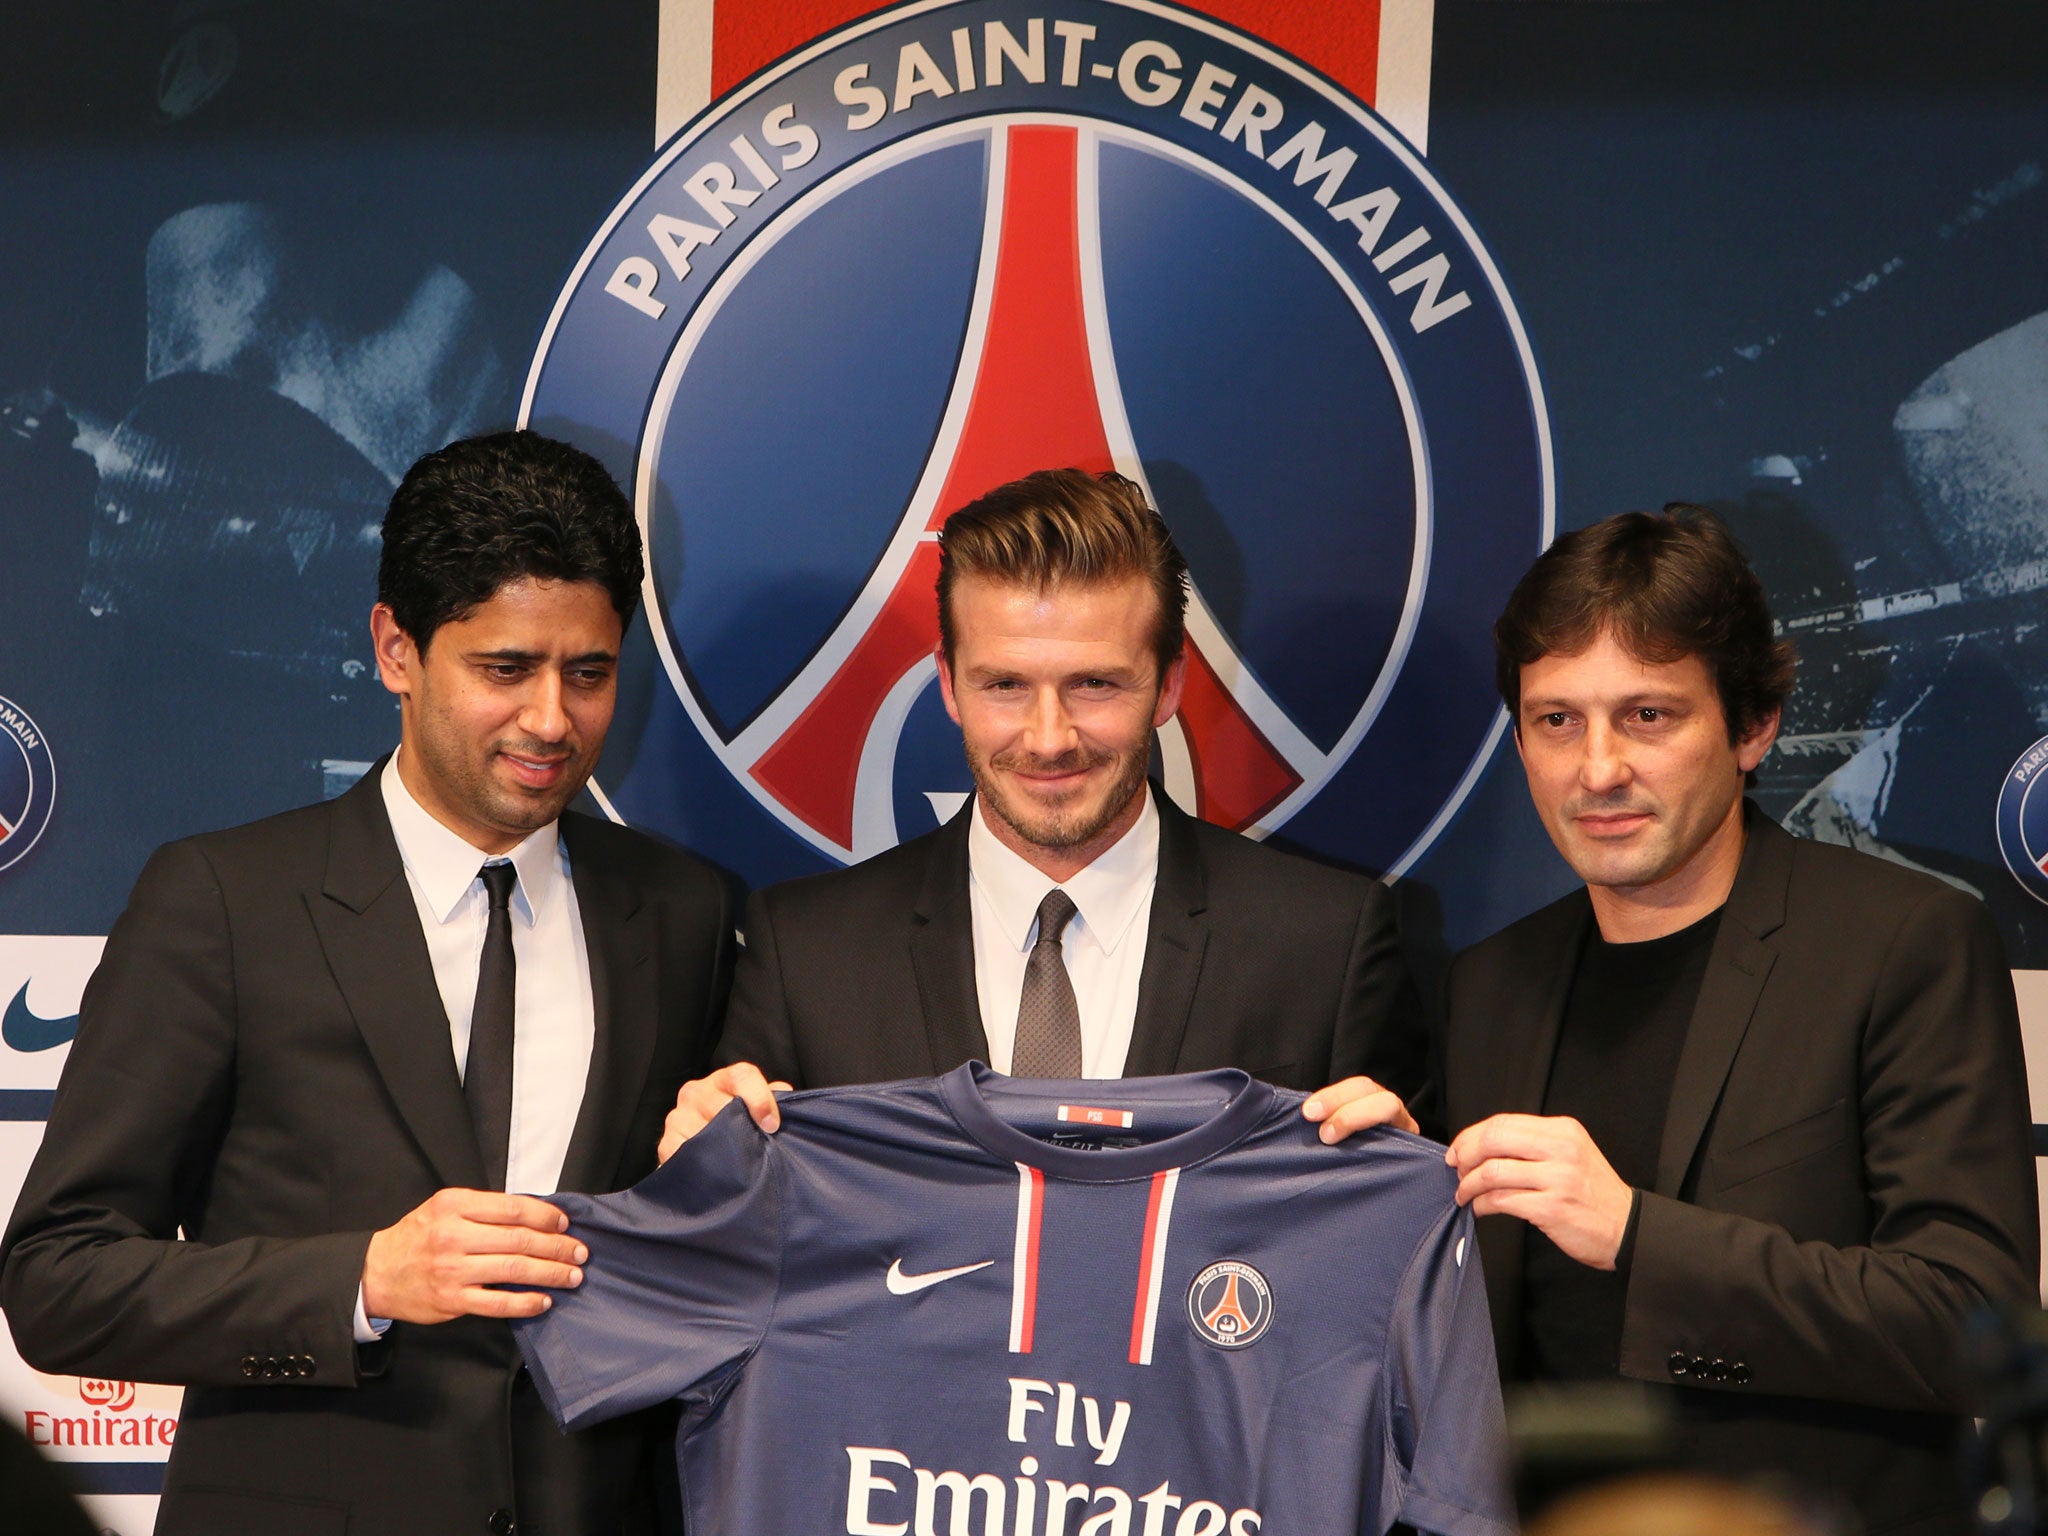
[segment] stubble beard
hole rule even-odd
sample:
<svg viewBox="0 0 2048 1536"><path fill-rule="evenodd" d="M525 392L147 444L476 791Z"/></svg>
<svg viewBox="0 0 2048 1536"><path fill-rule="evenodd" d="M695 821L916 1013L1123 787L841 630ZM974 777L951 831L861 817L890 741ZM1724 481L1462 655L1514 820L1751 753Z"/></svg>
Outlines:
<svg viewBox="0 0 2048 1536"><path fill-rule="evenodd" d="M1570 803L1564 808L1565 824L1575 828L1567 842L1579 852L1575 859L1569 847L1562 850L1577 875L1589 885L1634 890L1653 885L1669 877L1696 852L1677 846L1679 839L1662 808L1626 801L1587 800ZM1574 818L1587 811L1615 812L1638 811L1651 816L1650 824L1626 845L1597 841L1576 829Z"/></svg>
<svg viewBox="0 0 2048 1536"><path fill-rule="evenodd" d="M986 810L1032 847L1062 851L1083 845L1101 836L1123 811L1144 784L1149 758L1149 749L1121 754L1108 750L1091 753L1078 750L1047 761L1015 753L983 758L969 748L968 759L978 796ZM1093 804L1086 804L1089 792L1085 786L1068 802L1047 807L1010 795L1001 776L1004 771L1028 769L1049 773L1073 772L1113 765L1114 772Z"/></svg>
<svg viewBox="0 0 2048 1536"><path fill-rule="evenodd" d="M424 740L421 750L458 809L478 823L505 832L526 836L555 820L588 782L593 765L576 749L569 750L561 782L546 791L528 791L500 780L492 769L500 754L509 752L544 761L553 757L556 750L538 743L510 740L493 742L481 763L464 758L451 761Z"/></svg>

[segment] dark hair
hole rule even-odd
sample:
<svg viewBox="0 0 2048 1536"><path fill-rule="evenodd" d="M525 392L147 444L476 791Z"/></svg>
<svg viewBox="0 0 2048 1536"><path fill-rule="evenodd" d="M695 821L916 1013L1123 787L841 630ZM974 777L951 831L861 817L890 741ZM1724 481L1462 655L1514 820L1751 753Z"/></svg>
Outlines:
<svg viewBox="0 0 2048 1536"><path fill-rule="evenodd" d="M1791 643L1776 637L1763 586L1721 518L1704 507L1673 501L1658 515L1638 511L1620 514L1558 538L1521 579L1494 628L1497 687L1519 729L1520 669L1548 654L1576 654L1607 630L1630 656L1654 664L1701 656L1714 680L1732 743L1745 738L1792 692L1796 655Z"/></svg>
<svg viewBox="0 0 2048 1536"><path fill-rule="evenodd" d="M377 596L423 653L440 625L465 618L506 584L523 578L599 584L624 625L637 609L643 565L640 534L630 505L601 463L579 449L523 429L460 440L423 457L409 469L393 495L383 523Z"/></svg>
<svg viewBox="0 0 2048 1536"><path fill-rule="evenodd" d="M1097 475L1071 468L1042 470L997 487L950 515L939 532L940 570L937 585L941 638L948 659L954 652L956 636L950 598L955 581L967 575L1044 590L1064 583L1093 584L1140 576L1148 581L1159 601L1161 616L1153 644L1162 673L1182 651L1187 595L1187 566L1163 520L1133 481L1112 471Z"/></svg>

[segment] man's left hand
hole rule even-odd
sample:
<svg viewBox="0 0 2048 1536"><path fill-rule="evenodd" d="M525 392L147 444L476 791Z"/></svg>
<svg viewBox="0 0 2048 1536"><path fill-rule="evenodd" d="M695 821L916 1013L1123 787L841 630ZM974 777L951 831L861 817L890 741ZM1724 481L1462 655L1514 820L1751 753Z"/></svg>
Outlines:
<svg viewBox="0 0 2048 1536"><path fill-rule="evenodd" d="M1419 1133L1418 1125L1400 1097L1367 1076L1353 1076L1319 1090L1302 1104L1303 1117L1319 1125L1319 1138L1326 1144L1335 1144L1363 1130L1384 1124L1412 1133Z"/></svg>
<svg viewBox="0 0 2048 1536"><path fill-rule="evenodd" d="M1633 1206L1634 1192L1614 1171L1579 1121L1569 1117L1498 1114L1466 1128L1451 1143L1445 1159L1460 1174L1457 1203L1470 1205L1476 1215L1506 1214L1532 1223L1573 1260L1598 1270L1613 1270Z"/></svg>

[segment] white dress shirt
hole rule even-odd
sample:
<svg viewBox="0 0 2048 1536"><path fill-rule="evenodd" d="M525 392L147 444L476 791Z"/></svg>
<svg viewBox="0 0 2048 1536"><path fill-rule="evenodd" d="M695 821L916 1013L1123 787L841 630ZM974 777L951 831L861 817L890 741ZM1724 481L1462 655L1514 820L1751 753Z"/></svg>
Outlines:
<svg viewBox="0 0 2048 1536"><path fill-rule="evenodd" d="M425 811L402 784L395 753L383 771L381 787L449 1023L450 1044L459 1075L464 1069L489 905L478 871L486 862L511 861L518 876L510 902L515 965L514 1074L506 1189L543 1195L555 1191L584 1093L594 1042L594 1008L585 935L557 822L535 830L505 856L486 855Z"/></svg>
<svg viewBox="0 0 2048 1536"><path fill-rule="evenodd" d="M594 1044L594 1007L587 947L567 854L554 821L532 833L506 855L486 855L436 819L414 799L400 777L396 752L382 772L380 786L448 1021L450 1046L459 1076L464 1070L489 905L478 871L488 862L510 861L518 876L510 902L516 978L514 993L514 1074L506 1189L544 1195L556 1191L585 1090ZM355 1337L365 1343L383 1332L364 1313L359 1291Z"/></svg>
<svg viewBox="0 0 2048 1536"><path fill-rule="evenodd" d="M1109 849L1061 886L1078 909L1062 935L1063 955L1076 996L1082 1039L1082 1074L1089 1078L1117 1078L1123 1073L1133 1031L1158 863L1160 820L1147 785L1139 820ZM1008 1074L1013 1060L1016 1023L1029 955L1037 940L1036 908L1056 883L998 840L984 820L985 810L977 797L969 831L970 898L977 994L992 1067Z"/></svg>

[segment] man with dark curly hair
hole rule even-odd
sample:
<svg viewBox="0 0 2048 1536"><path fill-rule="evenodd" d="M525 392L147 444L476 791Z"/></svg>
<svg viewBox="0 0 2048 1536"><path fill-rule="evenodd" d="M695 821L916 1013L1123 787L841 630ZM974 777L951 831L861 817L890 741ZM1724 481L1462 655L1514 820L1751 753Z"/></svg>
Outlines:
<svg viewBox="0 0 2048 1536"><path fill-rule="evenodd" d="M1977 1308L2034 1303L2038 1240L2029 1108L2012 985L1996 929L1981 902L1938 879L1868 855L1790 837L1742 795L1773 740L1794 679L1792 648L1775 634L1762 586L1718 517L1677 503L1660 515L1628 513L1561 537L1523 578L1496 626L1497 675L1538 816L1584 887L1464 953L1449 980L1445 1079L1459 1197L1476 1211L1503 1377L1511 1381L1637 1380L1667 1400L1684 1464L1719 1473L1768 1473L1844 1506L1865 1532L1955 1532L1972 1528L1954 1453L1975 1401L1962 1333ZM1361 1087L1332 1123L1369 1123L1385 1106Z"/></svg>

